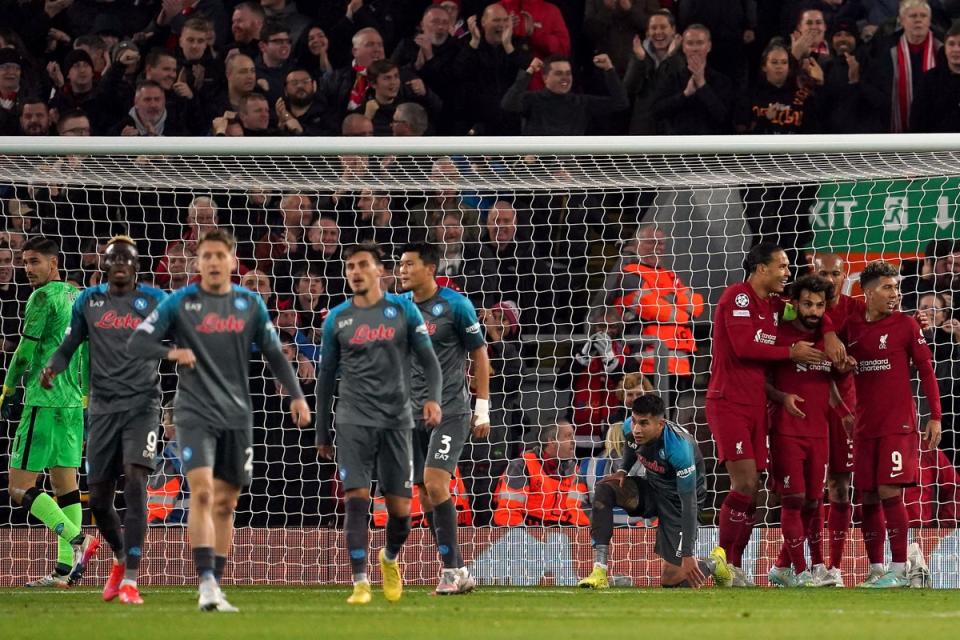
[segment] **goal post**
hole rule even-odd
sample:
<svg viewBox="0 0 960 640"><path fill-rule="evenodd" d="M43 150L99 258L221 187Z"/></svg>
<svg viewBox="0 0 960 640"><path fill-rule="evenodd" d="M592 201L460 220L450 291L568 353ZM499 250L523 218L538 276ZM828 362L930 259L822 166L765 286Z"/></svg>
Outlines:
<svg viewBox="0 0 960 640"><path fill-rule="evenodd" d="M40 233L61 239L65 276L83 287L99 281L99 250L112 233L128 233L139 243L144 277L161 288L178 288L196 277L193 252L197 234L215 224L237 235L244 283L262 294L308 395L314 391L322 311L346 296L338 250L357 239L374 238L394 252L406 241L426 239L441 246L441 272L482 310L494 365L491 439L467 443L455 487L464 556L482 584L570 584L590 571L590 530L580 527L497 526L497 481L522 450L544 446L541 427L569 419L577 432L574 459L561 465L593 487L609 426L623 420L622 380L637 368L666 399L672 417L695 435L706 461L708 496L703 506L700 551L716 545L715 517L729 485L704 415L713 309L725 286L743 279L742 258L758 237L787 244L795 272L816 252L838 252L850 269L847 292L858 296L857 274L869 260L883 258L901 267L907 311L924 304L942 308L930 337L945 410L942 454L924 454L921 486L906 493L915 539L927 555L936 586L960 587L960 546L956 534L956 466L960 461L953 413L960 387L960 328L954 333L951 308L960 311L960 220L960 135L907 134L864 136L766 136L522 138L0 138L0 201L6 226L0 230L0 305L4 370L19 339L18 324L30 289L18 261L24 239ZM311 430L299 431L284 415L288 401L257 357L251 358L252 391L255 401L254 482L241 500L228 581L308 584L349 582L349 562L342 548L342 495L333 465L316 460ZM159 445L160 471L151 480L151 523L142 571L147 584L186 584L193 579L184 521L190 502L175 449L165 438ZM54 551L50 534L0 500L0 586L48 572ZM656 584L652 528L636 521L615 531L610 572L636 585ZM660 262L682 283L691 299L681 303L674 291L645 298L634 290L641 243L660 235ZM761 583L780 549L777 499L763 490L758 523L745 560ZM439 566L428 528L416 526L402 558L409 582L432 584ZM851 581L867 572L862 541L853 534L843 572ZM16 424L0 421L0 465L5 470ZM594 334L612 331L613 359L591 341ZM161 369L167 405L177 382L172 371ZM98 559L92 574L103 578L109 565ZM382 531L374 532L372 547L382 544ZM651 305L672 305L659 316Z"/></svg>

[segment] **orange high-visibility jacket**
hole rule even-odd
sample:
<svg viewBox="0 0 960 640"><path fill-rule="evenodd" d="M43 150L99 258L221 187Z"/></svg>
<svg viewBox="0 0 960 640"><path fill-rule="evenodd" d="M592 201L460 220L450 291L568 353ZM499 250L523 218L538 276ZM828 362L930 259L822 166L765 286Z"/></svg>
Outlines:
<svg viewBox="0 0 960 640"><path fill-rule="evenodd" d="M496 492L496 508L493 519L495 524L501 526L516 526L526 523L532 524L589 526L590 522L581 505L587 493L586 485L580 481L575 472L563 478L557 478L544 473L542 462L536 452L528 451L523 454L522 459L514 461L500 480ZM516 487L516 479L511 483L511 476L515 478L520 473L511 473L511 468L515 468L515 463L523 463L525 483L522 487Z"/></svg>
<svg viewBox="0 0 960 640"><path fill-rule="evenodd" d="M165 521L168 516L172 513L176 506L177 499L180 493L182 483L180 477L174 477L167 481L162 486L154 487L147 486L147 523L159 523Z"/></svg>
<svg viewBox="0 0 960 640"><path fill-rule="evenodd" d="M457 512L457 524L463 526L469 526L473 524L472 513L465 486L457 467L450 483L450 495ZM410 518L412 527L427 526L424 516L422 504L419 498L419 490L415 484L412 491ZM385 499L382 495L378 495L373 501L373 527L386 527L388 516Z"/></svg>
<svg viewBox="0 0 960 640"><path fill-rule="evenodd" d="M643 324L641 335L659 338L670 351L668 370L671 375L691 375L690 356L697 350L690 323L692 319L700 315L704 309L704 298L681 282L675 273L667 269L635 263L624 266L623 294L614 301L622 310L625 320L630 320L632 316L638 318ZM649 374L657 372L653 356L641 358L641 372Z"/></svg>

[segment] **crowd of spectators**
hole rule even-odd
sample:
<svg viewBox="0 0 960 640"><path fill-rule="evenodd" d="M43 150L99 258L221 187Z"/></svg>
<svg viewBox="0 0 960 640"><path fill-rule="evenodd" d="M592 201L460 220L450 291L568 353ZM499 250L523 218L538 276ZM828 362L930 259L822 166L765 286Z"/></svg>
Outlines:
<svg viewBox="0 0 960 640"><path fill-rule="evenodd" d="M0 133L18 135L218 135L345 136L659 134L960 131L960 28L949 26L959 8L944 2L841 0L768 3L745 0L506 0L334 1L330 2L177 0L108 3L79 0L0 0L6 27L0 27ZM327 310L346 298L340 249L354 241L375 240L393 257L403 243L428 239L441 249L438 277L471 298L484 325L495 376L492 382L493 431L489 440L468 442L460 466L473 524L489 524L499 508L498 494L520 490L531 465L557 475L573 493L615 463L626 400L642 390L682 394L695 388L696 320L707 320L703 296L669 268L674 239L654 223L642 222L640 195L619 193L614 207L603 192L479 194L441 188L445 178L464 168L458 159L440 158L421 168L438 187L422 194L384 191L322 192L227 191L204 193L34 184L0 187L5 226L0 233L0 325L5 359L16 347L23 304L31 291L19 267L19 250L28 235L43 234L61 239L63 277L83 288L99 282L103 244L113 233L128 233L140 244L142 280L172 292L196 280L195 243L207 230L223 226L238 236L239 282L264 298L309 398L316 381L320 328ZM253 361L257 479L241 509L241 525L311 525L336 512L336 477L312 455L312 439L282 416L288 397ZM929 335L944 401L945 451L955 456L952 420L960 393L960 308L960 244L942 241L929 246L926 259L904 263L905 309L934 312ZM804 186L743 189L744 215L754 236L781 241L797 267L806 265L810 229L804 206L812 196ZM569 411L545 417L524 404L520 385L541 367L541 354L521 337L560 328L584 337L559 348L557 391L570 396ZM343 176L390 168L391 161L342 156ZM701 415L671 415L698 431L698 440L710 446ZM397 289L389 259L383 289ZM168 396L176 385L171 370L162 377ZM518 517L501 509L503 524Z"/></svg>
<svg viewBox="0 0 960 640"><path fill-rule="evenodd" d="M0 133L16 135L77 134L140 136L512 135L797 133L932 132L958 131L960 122L960 28L953 27L960 5L942 0L810 0L553 0L334 0L328 1L256 0L2 0L5 27L0 27Z"/></svg>

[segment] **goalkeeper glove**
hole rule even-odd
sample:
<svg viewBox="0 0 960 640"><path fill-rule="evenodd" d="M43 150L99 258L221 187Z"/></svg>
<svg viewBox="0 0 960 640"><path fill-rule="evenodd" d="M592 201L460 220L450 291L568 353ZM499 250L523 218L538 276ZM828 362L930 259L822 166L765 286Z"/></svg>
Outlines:
<svg viewBox="0 0 960 640"><path fill-rule="evenodd" d="M797 313L795 307L791 303L787 303L784 308L783 319L785 321L794 321L797 317Z"/></svg>
<svg viewBox="0 0 960 640"><path fill-rule="evenodd" d="M4 386L0 398L0 417L9 421L15 421L19 420L22 414L22 394L19 389L14 389Z"/></svg>

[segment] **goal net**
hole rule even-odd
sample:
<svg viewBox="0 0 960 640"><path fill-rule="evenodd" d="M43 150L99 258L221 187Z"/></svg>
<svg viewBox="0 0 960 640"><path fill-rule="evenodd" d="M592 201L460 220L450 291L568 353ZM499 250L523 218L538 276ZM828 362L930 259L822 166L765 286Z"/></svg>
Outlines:
<svg viewBox="0 0 960 640"><path fill-rule="evenodd" d="M125 232L139 243L142 281L170 291L196 280L195 240L212 227L228 228L237 238L241 269L236 281L263 296L312 405L325 311L346 298L340 249L358 240L376 240L393 259L404 242L428 240L440 247L439 277L474 301L484 325L493 366L491 435L467 441L453 486L463 556L482 584L571 585L591 570L589 526L543 526L532 515L513 522L503 513L504 475L526 450L560 462L552 473L568 480L569 494L586 493L578 509L588 516L593 487L619 457L626 402L643 386L663 394L672 419L695 435L706 463L708 494L702 507L699 549L704 556L717 543L716 517L729 486L705 417L704 401L710 366L712 313L723 288L743 279L742 258L757 239L777 241L788 250L794 272L806 269L813 254L837 253L849 269L845 293L859 295L857 276L866 262L882 257L902 272L903 310L937 308L929 335L944 408L941 451L921 454L920 486L905 491L913 537L925 554L936 586L960 587L956 526L958 442L953 429L960 368L960 298L960 225L960 137L824 137L796 140L748 137L686 140L600 139L453 140L7 139L0 147L0 190L5 226L0 235L0 302L4 371L18 343L24 304L30 293L19 252L26 238L40 234L58 239L62 249L61 276L82 288L101 282L100 257L110 236ZM298 430L286 414L289 401L256 353L249 364L254 405L254 480L241 498L227 583L347 583L351 572L342 540L343 497L334 465L317 460L312 429ZM156 445L158 472L150 479L149 532L141 571L146 584L185 584L195 580L184 528L190 501L175 441L165 437ZM0 507L0 585L15 585L49 571L56 554L51 534L4 499ZM619 514L610 557L615 584L655 585L660 569L652 548L656 523ZM780 547L778 500L765 488L744 565L762 583ZM413 532L401 557L409 583L434 584L440 568L435 547L416 500ZM858 532L852 530L842 569L849 582L863 577L868 567ZM0 486L5 488L15 420L0 423ZM371 548L383 545L383 505L373 504ZM165 406L171 405L177 377L161 366ZM106 547L90 573L92 582L107 575ZM395 291L394 259L388 261L384 287ZM918 394L920 419L928 409Z"/></svg>

